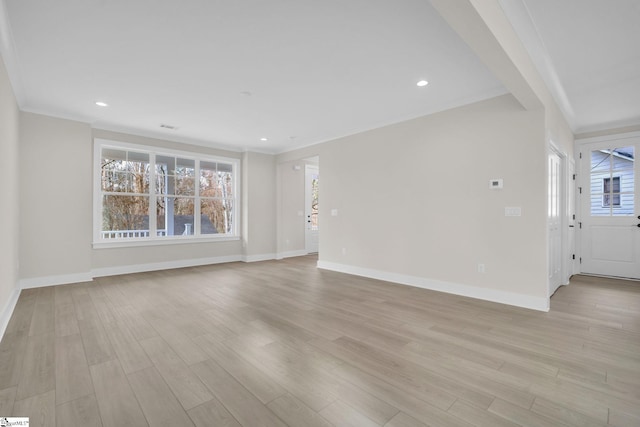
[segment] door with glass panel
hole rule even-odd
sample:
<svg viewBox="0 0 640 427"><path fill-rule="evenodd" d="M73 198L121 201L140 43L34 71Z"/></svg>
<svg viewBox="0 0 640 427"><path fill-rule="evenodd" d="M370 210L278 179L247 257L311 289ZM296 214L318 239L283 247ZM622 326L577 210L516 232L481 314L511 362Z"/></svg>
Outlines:
<svg viewBox="0 0 640 427"><path fill-rule="evenodd" d="M639 170L635 158L640 147L640 136L635 136L595 142L580 145L581 187L580 199L582 216L581 221L581 272L591 274L630 278L640 278L640 215L637 180Z"/></svg>
<svg viewBox="0 0 640 427"><path fill-rule="evenodd" d="M305 248L307 253L317 253L319 249L318 205L319 183L319 169L317 165L313 165L307 164L305 168L305 213L306 217L305 238Z"/></svg>

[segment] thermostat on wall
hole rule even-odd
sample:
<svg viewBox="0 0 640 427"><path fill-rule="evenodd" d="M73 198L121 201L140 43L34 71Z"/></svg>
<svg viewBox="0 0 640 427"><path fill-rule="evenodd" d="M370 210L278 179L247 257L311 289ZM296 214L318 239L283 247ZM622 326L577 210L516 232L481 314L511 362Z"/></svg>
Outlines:
<svg viewBox="0 0 640 427"><path fill-rule="evenodd" d="M503 187L503 179L491 179L489 182L489 187L492 189L502 189Z"/></svg>

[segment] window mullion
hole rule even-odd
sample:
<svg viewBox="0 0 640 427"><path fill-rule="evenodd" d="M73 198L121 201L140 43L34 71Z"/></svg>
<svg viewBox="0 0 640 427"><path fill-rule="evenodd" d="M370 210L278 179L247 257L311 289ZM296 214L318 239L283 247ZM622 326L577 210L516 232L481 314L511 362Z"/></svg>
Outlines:
<svg viewBox="0 0 640 427"><path fill-rule="evenodd" d="M201 218L200 187L199 183L200 173L200 160L196 158L195 162L194 173L194 183L195 187L194 192L194 235L197 236L201 235Z"/></svg>
<svg viewBox="0 0 640 427"><path fill-rule="evenodd" d="M150 153L149 166L149 221L148 219L149 227L149 238L157 238L157 221L156 208L157 204L156 201L155 162L156 158L154 153Z"/></svg>

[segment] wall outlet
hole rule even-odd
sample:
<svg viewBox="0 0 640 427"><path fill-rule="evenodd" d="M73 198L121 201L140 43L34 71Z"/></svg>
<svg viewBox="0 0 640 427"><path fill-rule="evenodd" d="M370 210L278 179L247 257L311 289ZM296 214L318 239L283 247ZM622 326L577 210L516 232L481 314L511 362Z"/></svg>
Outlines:
<svg viewBox="0 0 640 427"><path fill-rule="evenodd" d="M338 216L338 209L331 209L331 216Z"/></svg>
<svg viewBox="0 0 640 427"><path fill-rule="evenodd" d="M342 248L342 254L343 256L347 254L347 250L346 248Z"/></svg>
<svg viewBox="0 0 640 427"><path fill-rule="evenodd" d="M485 268L485 264L483 263L478 263L477 269L478 271L478 273L484 273L486 272Z"/></svg>

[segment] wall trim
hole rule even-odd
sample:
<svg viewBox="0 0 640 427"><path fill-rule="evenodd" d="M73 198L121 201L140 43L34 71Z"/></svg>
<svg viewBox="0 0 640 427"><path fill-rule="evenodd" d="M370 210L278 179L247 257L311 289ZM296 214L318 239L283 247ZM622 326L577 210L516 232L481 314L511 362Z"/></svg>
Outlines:
<svg viewBox="0 0 640 427"><path fill-rule="evenodd" d="M371 269L325 261L318 261L317 268L328 270L386 281L394 283L426 289L473 298L531 309L545 312L549 312L549 299L484 288L468 285L442 281L421 277Z"/></svg>
<svg viewBox="0 0 640 427"><path fill-rule="evenodd" d="M92 269L93 277L100 277L145 272L181 268L198 266L234 262L238 262L243 260L241 255L232 255L228 256L212 257L194 259L178 260L174 261L153 263L129 265Z"/></svg>
<svg viewBox="0 0 640 427"><path fill-rule="evenodd" d="M22 279L19 280L19 289L26 289L44 287L65 284L85 282L89 282L93 280L93 276L90 271L86 273L80 273L60 275L47 276Z"/></svg>
<svg viewBox="0 0 640 427"><path fill-rule="evenodd" d="M21 291L20 287L15 287L7 303L4 308L0 314L0 340L3 338L16 305Z"/></svg>
<svg viewBox="0 0 640 427"><path fill-rule="evenodd" d="M280 260L286 258L296 257L301 256L305 256L309 253L305 250L297 250L295 251L289 251L281 252L277 253L275 259Z"/></svg>
<svg viewBox="0 0 640 427"><path fill-rule="evenodd" d="M247 255L243 255L242 257L242 261L247 263L265 261L272 260L276 259L276 254L274 253L266 253L268 254Z"/></svg>

